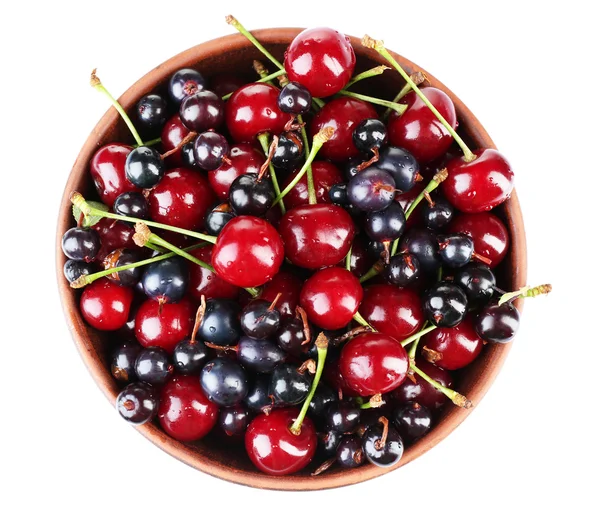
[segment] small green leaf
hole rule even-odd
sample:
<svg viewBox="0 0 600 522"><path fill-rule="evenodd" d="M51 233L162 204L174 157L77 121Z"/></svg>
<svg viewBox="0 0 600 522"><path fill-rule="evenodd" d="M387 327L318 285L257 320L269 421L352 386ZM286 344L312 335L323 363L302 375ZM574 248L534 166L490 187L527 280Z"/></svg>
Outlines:
<svg viewBox="0 0 600 522"><path fill-rule="evenodd" d="M84 218L81 227L90 227L98 223L102 218L101 216L93 216L89 215ZM108 212L110 207L100 202L88 201L88 205L93 208L101 211ZM81 216L81 210L73 204L72 211L75 220L78 224Z"/></svg>

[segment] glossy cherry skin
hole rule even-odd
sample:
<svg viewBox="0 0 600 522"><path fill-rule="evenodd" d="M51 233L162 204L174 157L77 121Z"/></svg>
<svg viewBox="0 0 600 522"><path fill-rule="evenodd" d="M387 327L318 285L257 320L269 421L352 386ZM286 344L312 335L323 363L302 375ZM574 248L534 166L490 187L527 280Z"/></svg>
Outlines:
<svg viewBox="0 0 600 522"><path fill-rule="evenodd" d="M479 254L486 257L491 260L490 268L496 267L504 258L508 252L509 242L509 234L507 229L503 222L496 216L488 212L473 214L462 214L455 217L448 227L448 231L452 233L464 233L470 236L474 242L475 251Z"/></svg>
<svg viewBox="0 0 600 522"><path fill-rule="evenodd" d="M305 282L300 295L300 304L305 311L310 322L321 328L329 330L336 330L342 328L348 324L358 309L363 297L363 290L358 278L348 271L340 267L329 267L315 273Z"/></svg>
<svg viewBox="0 0 600 522"><path fill-rule="evenodd" d="M140 249L133 240L133 236L135 232L134 228L124 222L106 218L103 218L92 227L100 236L101 247L96 256L97 261L102 262L108 254L120 248L135 249Z"/></svg>
<svg viewBox="0 0 600 522"><path fill-rule="evenodd" d="M274 276L272 280L265 285L261 293L260 298L269 302L273 301L280 292L281 294L276 304L276 308L282 316L294 316L296 308L299 304L300 294L303 284L302 280L297 276L291 272L282 269Z"/></svg>
<svg viewBox="0 0 600 522"><path fill-rule="evenodd" d="M514 174L506 158L495 149L482 149L474 152L476 159L467 163L462 157L451 160L446 166L448 173L448 178L442 185L444 195L453 206L464 213L475 213L488 211L506 201L512 192L514 184Z"/></svg>
<svg viewBox="0 0 600 522"><path fill-rule="evenodd" d="M119 195L125 192L139 192L142 190L134 185L125 177L125 164L127 157L133 148L127 145L118 143L110 143L98 149L92 158L90 164L90 172L95 186L102 202L112 208L115 200Z"/></svg>
<svg viewBox="0 0 600 522"><path fill-rule="evenodd" d="M310 135L313 136L318 132L326 127L332 127L334 131L332 138L324 144L320 150L320 157L336 162L343 162L360 154L353 141L353 132L360 122L369 118L377 118L377 113L371 104L357 99L346 97L341 97L329 101L314 117L310 126Z"/></svg>
<svg viewBox="0 0 600 522"><path fill-rule="evenodd" d="M422 327L424 320L421 304L421 299L418 293L409 288L400 288L387 284L376 284L366 288L363 300L359 310L364 319L378 331L394 338L400 342L417 332Z"/></svg>
<svg viewBox="0 0 600 522"><path fill-rule="evenodd" d="M161 141L163 149L166 151L176 148L187 135L189 131L183 124L178 113L169 118L162 129L161 136ZM167 165L178 166L183 166L182 153L176 153L165 158L165 162Z"/></svg>
<svg viewBox="0 0 600 522"><path fill-rule="evenodd" d="M134 295L132 288L124 287L112 282L105 278L97 280L85 287L80 299L80 310L83 317L88 324L94 328L104 331L110 331L117 330L126 324Z"/></svg>
<svg viewBox="0 0 600 522"><path fill-rule="evenodd" d="M303 268L314 269L337 264L345 257L352 243L356 229L353 221L349 214L342 208L332 204L316 204L298 207L287 212L280 221L279 230L285 246L286 257L294 264Z"/></svg>
<svg viewBox="0 0 600 522"><path fill-rule="evenodd" d="M395 111L391 114L388 125L389 140L392 145L403 148L412 153L420 164L427 164L444 155L453 142L453 138L437 118L418 96L414 92L410 92L399 102L409 106L401 117ZM453 128L457 128L457 119L454 105L449 96L439 89L432 87L423 87L422 92Z"/></svg>
<svg viewBox="0 0 600 522"><path fill-rule="evenodd" d="M162 428L170 436L179 441L186 442L194 441L202 438L212 430L218 420L218 407L208 400L203 391L197 376L189 375L176 375L170 381L166 383L162 390L158 412L158 418Z"/></svg>
<svg viewBox="0 0 600 522"><path fill-rule="evenodd" d="M189 274L189 295L199 301L203 295L207 299L215 298L230 299L236 299L240 293L240 288L227 282L215 273L190 261L188 262ZM207 245L190 251L190 254L200 260L208 264L211 264L213 245Z"/></svg>
<svg viewBox="0 0 600 522"><path fill-rule="evenodd" d="M347 343L342 349L339 362L340 371L347 385L362 396L369 396L381 393L386 393L398 387L406 377L409 365L406 350L393 338L385 334L373 332L359 335Z"/></svg>
<svg viewBox="0 0 600 522"><path fill-rule="evenodd" d="M466 317L463 321L453 328L438 328L434 330L426 335L423 344L429 350L423 351L423 356L437 366L449 370L454 370L462 368L474 361L481 351L483 344L482 339L478 336L474 326L472 317Z"/></svg>
<svg viewBox="0 0 600 522"><path fill-rule="evenodd" d="M356 62L355 54L348 38L344 35L332 29L324 27L305 29L296 36L289 46L285 54L284 66L290 81L297 82L307 88L313 97L325 97L333 95L342 89L351 78Z"/></svg>
<svg viewBox="0 0 600 522"><path fill-rule="evenodd" d="M225 121L234 142L252 142L257 135L266 132L277 135L283 132L285 126L290 116L281 111L278 106L279 90L274 86L264 83L250 83L235 91L226 104L225 111Z"/></svg>
<svg viewBox="0 0 600 522"><path fill-rule="evenodd" d="M208 172L208 180L213 190L219 199L224 200L228 198L231 184L238 177L244 174L258 174L259 170L265 159L262 153L249 144L242 143L232 147L228 156L230 163L224 162L218 169Z"/></svg>
<svg viewBox="0 0 600 522"><path fill-rule="evenodd" d="M340 169L330 162L326 161L314 161L311 165L312 169L314 186L316 195L317 203L331 203L329 192L332 186L343 181L343 177ZM287 209L295 208L309 203L307 181L305 175L301 179L284 198L284 202ZM291 179L295 173L289 176Z"/></svg>
<svg viewBox="0 0 600 522"><path fill-rule="evenodd" d="M254 465L261 471L269 475L280 476L288 475L299 471L308 465L314 456L317 446L317 437L314 425L309 418L305 417L299 435L294 435L289 429L298 415L300 410L294 408L273 409L268 415L260 414L249 424L245 437L245 445L248 456Z"/></svg>
<svg viewBox="0 0 600 522"><path fill-rule="evenodd" d="M219 276L231 284L242 287L251 287L263 285L275 276L284 260L284 250L283 243L276 229L266 221L252 216L240 216L233 219L226 224L218 238L212 253L212 265Z"/></svg>
<svg viewBox="0 0 600 522"><path fill-rule="evenodd" d="M143 347L159 347L171 354L179 342L190 336L193 327L195 308L188 299L184 298L177 303L160 305L157 301L149 299L141 304L135 317L135 334L138 341Z"/></svg>
<svg viewBox="0 0 600 522"><path fill-rule="evenodd" d="M423 379L419 375L414 374L415 382L408 378L396 389L391 392L391 398L396 401L402 404L412 401L416 402L432 410L437 409L444 405L449 400L446 396ZM418 368L445 387L452 388L452 376L449 371L431 364L423 360L417 359L416 364Z"/></svg>
<svg viewBox="0 0 600 522"><path fill-rule="evenodd" d="M215 195L204 175L186 168L178 168L166 172L163 178L151 192L148 198L151 219L157 222L190 230L197 230L202 228L206 214L212 207L216 199Z"/></svg>

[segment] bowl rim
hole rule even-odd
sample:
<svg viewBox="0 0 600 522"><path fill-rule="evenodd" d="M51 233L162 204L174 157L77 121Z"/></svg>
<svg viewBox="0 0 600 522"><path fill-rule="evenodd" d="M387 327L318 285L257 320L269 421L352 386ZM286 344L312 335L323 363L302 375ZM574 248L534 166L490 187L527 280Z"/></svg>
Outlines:
<svg viewBox="0 0 600 522"><path fill-rule="evenodd" d="M205 473L234 483L264 489L295 491L319 490L351 485L383 475L412 461L438 444L463 422L474 408L467 410L456 407L452 409L430 433L408 448L398 464L388 469L367 465L333 475L273 477L257 471L240 470L213 459L205 459L190 447L171 438L152 423L134 427L154 444L175 458ZM65 185L57 222L56 249L56 272L61 302L67 323L77 349L93 379L111 403L115 403L117 392L116 384L98 357L80 314L75 294L65 280L62 267L65 259L61 246L61 239L65 230L71 226L71 213L70 194L82 176L87 174L89 158L118 120L120 115L110 107L93 129L80 151ZM152 91L155 86L178 69L189 66L208 57L252 47L251 43L241 34L232 34L201 43L174 56L153 69L132 85L119 99L125 110L130 110L142 94ZM510 257L513 287L520 287L526 285L527 258L524 225L517 195L515 190L505 204L507 218L505 222L511 238ZM432 75L409 60L390 50L391 55L410 71L420 70L426 75L430 85L442 89L454 102L461 127L479 147L497 148L491 138L479 121L457 96ZM469 391L469 398L476 407L494 381L513 344L494 345L494 352ZM272 28L251 31L263 45L288 44L304 28ZM382 65L386 63L376 51L363 47L359 38L348 36L357 54ZM522 310L524 300L518 300L517 307Z"/></svg>

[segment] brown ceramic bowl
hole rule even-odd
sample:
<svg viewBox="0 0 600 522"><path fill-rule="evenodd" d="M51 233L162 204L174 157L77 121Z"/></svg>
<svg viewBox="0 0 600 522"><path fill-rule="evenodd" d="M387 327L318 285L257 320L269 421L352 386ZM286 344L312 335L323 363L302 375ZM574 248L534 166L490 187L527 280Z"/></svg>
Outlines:
<svg viewBox="0 0 600 522"><path fill-rule="evenodd" d="M111 107L94 128L78 156L66 185L59 212L56 243L58 285L66 318L80 354L96 382L113 405L119 390L107 367L107 338L85 325L79 311L77 292L70 289L62 273L65 258L61 249L61 238L64 232L73 225L69 195L74 189L95 199L88 168L91 157L98 147L112 141L133 142L132 137L115 110ZM168 453L196 469L229 481L254 487L283 490L318 490L354 484L385 474L392 470L366 465L352 470L332 469L316 477L310 477L310 469L294 476L272 477L258 472L250 462L242 448L235 450L229 445L209 436L198 443L188 444L177 442L162 432L158 426L150 423L136 428L148 439ZM206 42L181 53L155 68L127 90L119 100L126 110L131 110L141 96L163 86L175 71L184 67L194 67L209 76L227 71L248 70L253 59L262 59L262 55L242 36L237 34ZM526 245L524 227L517 195L513 192L512 197L496 211L510 231L511 243L509 254L499 269L501 286L509 290L526 285ZM474 363L461 372L457 388L477 405L493 382L510 349L510 344L487 347ZM397 468L407 464L446 438L471 412L448 404L434 429L406 451ZM477 119L459 99L433 76L426 72L430 84L445 91L453 100L459 117L461 134L470 146L495 148L493 141ZM292 28L257 30L254 35L281 60L286 47L301 30ZM381 98L391 99L404 83L398 74L390 71L370 81L370 92ZM351 41L357 56L357 72L384 63L377 53L362 46L359 39L351 37ZM409 73L421 69L404 57L391 53Z"/></svg>

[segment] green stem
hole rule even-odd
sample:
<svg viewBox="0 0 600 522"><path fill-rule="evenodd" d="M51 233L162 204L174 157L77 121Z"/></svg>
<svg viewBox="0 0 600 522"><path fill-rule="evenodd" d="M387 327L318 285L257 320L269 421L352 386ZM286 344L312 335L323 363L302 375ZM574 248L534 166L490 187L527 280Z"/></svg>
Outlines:
<svg viewBox="0 0 600 522"><path fill-rule="evenodd" d="M526 286L516 291L512 292L507 292L502 295L498 302L499 306L507 302L511 302L516 299L520 298L537 297L537 296L547 294L551 292L552 288L551 284L545 284L534 287Z"/></svg>
<svg viewBox="0 0 600 522"><path fill-rule="evenodd" d="M401 75L411 88L416 93L453 137L463 152L465 162L473 161L476 157L455 130L427 98L411 78L398 63L384 46L382 41L378 41L366 36L362 40L363 45L367 47L375 50L387 60Z"/></svg>
<svg viewBox="0 0 600 522"><path fill-rule="evenodd" d="M416 340L420 339L423 336L432 331L436 329L437 327L436 325L432 325L427 327L426 327L407 338L400 343L403 347L405 347Z"/></svg>
<svg viewBox="0 0 600 522"><path fill-rule="evenodd" d="M159 136L158 138L153 139L143 143L144 144L139 145L137 144L132 147L136 148L142 146L150 147L154 145L159 144L163 141L162 140Z"/></svg>
<svg viewBox="0 0 600 522"><path fill-rule="evenodd" d="M384 65L380 65L363 72L350 79L348 83L345 85L344 89L347 89L354 84L360 81L374 76L381 75L385 70L389 70L390 68Z"/></svg>
<svg viewBox="0 0 600 522"><path fill-rule="evenodd" d="M274 201L273 206L278 203L283 214L286 212L285 206L283 200L281 196L281 192L276 173L274 167L270 161L268 166L271 180L276 196L275 203ZM261 145L265 155L268 159L269 153L269 134L266 132L258 135L257 138Z"/></svg>
<svg viewBox="0 0 600 522"><path fill-rule="evenodd" d="M274 79L286 73L286 71L284 70L279 70L274 73L268 75L263 78L261 78L256 82L262 83L269 82ZM223 95L222 99L225 101L229 99L232 96L233 92Z"/></svg>
<svg viewBox="0 0 600 522"><path fill-rule="evenodd" d="M398 102L412 90L411 86L407 82L394 98L393 102ZM410 76L413 81L416 85L419 85L425 81L426 79L425 75L422 72L418 71L416 73L412 73ZM388 108L384 113L383 118L386 119L388 118L392 110Z"/></svg>
<svg viewBox="0 0 600 522"><path fill-rule="evenodd" d="M374 104L386 107L396 111L400 116L404 113L407 108L407 105L404 105L385 100L380 99L360 94L345 90L340 90L338 94L365 101Z"/></svg>
<svg viewBox="0 0 600 522"><path fill-rule="evenodd" d="M215 244L217 239L216 237L164 224L141 219L133 218L104 211L90 206L80 193L74 192L71 196L71 202L85 215L101 217L134 223L141 223L156 228L167 230L192 237Z"/></svg>
<svg viewBox="0 0 600 522"><path fill-rule="evenodd" d="M325 103L322 99L313 97L312 99L312 103L317 106L317 110L322 109L320 108L324 107Z"/></svg>
<svg viewBox="0 0 600 522"><path fill-rule="evenodd" d="M352 248L352 244L346 256L345 262L345 266L346 270L350 271L351 269L351 264Z"/></svg>
<svg viewBox="0 0 600 522"><path fill-rule="evenodd" d="M367 273L366 273L359 279L361 283L363 283L378 275L378 274L382 272L383 268L383 264L381 260L378 260L368 271Z"/></svg>
<svg viewBox="0 0 600 522"><path fill-rule="evenodd" d="M284 66L266 50L266 48L232 15L228 15L226 18L226 22L231 25L239 32L249 40L259 51L275 65L277 66L279 70L284 69Z"/></svg>
<svg viewBox="0 0 600 522"><path fill-rule="evenodd" d="M316 193L312 169L312 161L307 168L307 186L308 198L309 204L316 204L317 202ZM308 161L310 156L310 150L308 138L306 130L304 125L302 125L300 131L303 142L305 154L305 161ZM300 124L304 123L301 115L297 115L297 119Z"/></svg>
<svg viewBox="0 0 600 522"><path fill-rule="evenodd" d="M304 164L298 173L279 195L278 194L273 204L274 205L285 197L301 179L308 169L318 153L323 144L331 138L334 131L332 127L326 127L319 131L313 138L312 146L309 154ZM315 204L316 202L316 195L315 197Z"/></svg>
<svg viewBox="0 0 600 522"><path fill-rule="evenodd" d="M354 315L353 318L357 323L361 325L369 328L373 331L375 331L375 329L363 318L361 314L357 311Z"/></svg>
<svg viewBox="0 0 600 522"><path fill-rule="evenodd" d="M473 406L472 402L464 396L457 392L442 385L434 379L429 376L421 370L420 370L414 363L410 365L410 368L432 386L439 391L449 398L454 404L463 408L468 409Z"/></svg>
<svg viewBox="0 0 600 522"><path fill-rule="evenodd" d="M413 342L408 352L409 361L414 362L416 355L416 353L418 346L421 337L417 337ZM426 320L421 331L426 329L427 328L427 322Z"/></svg>
<svg viewBox="0 0 600 522"><path fill-rule="evenodd" d="M98 91L104 94L110 101L113 106L119 113L131 132L138 146L143 146L143 141L137 131L131 120L121 105L109 92L104 86L96 75L96 69L94 69L91 75L90 82L91 86L95 88Z"/></svg>
<svg viewBox="0 0 600 522"><path fill-rule="evenodd" d="M322 375L327 354L328 345L328 341L325 335L321 331L315 342L317 348L318 358L316 372L311 387L302 407L300 413L290 428L290 431L295 435L300 435L302 424L313 398Z"/></svg>

